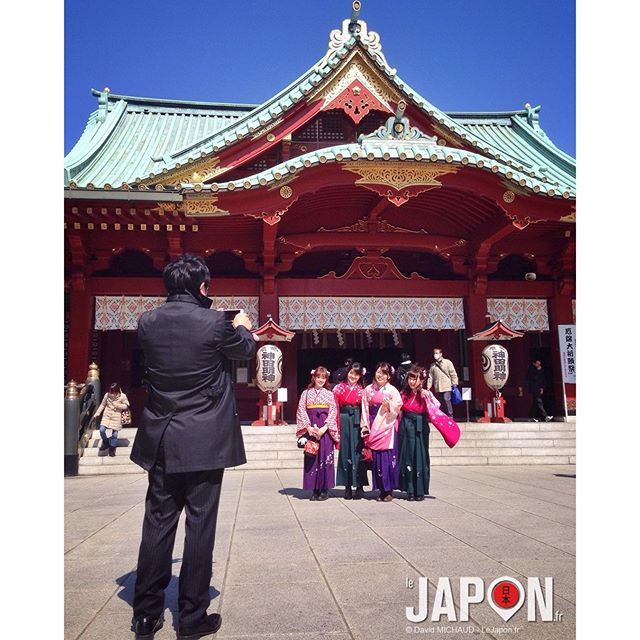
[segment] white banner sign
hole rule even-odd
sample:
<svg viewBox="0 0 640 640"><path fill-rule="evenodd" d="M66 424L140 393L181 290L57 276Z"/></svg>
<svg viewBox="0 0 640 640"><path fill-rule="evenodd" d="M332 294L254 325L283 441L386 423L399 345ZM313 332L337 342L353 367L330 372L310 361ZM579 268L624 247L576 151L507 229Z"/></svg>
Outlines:
<svg viewBox="0 0 640 640"><path fill-rule="evenodd" d="M558 325L560 354L561 358L563 383L576 383L576 324L564 325Z"/></svg>

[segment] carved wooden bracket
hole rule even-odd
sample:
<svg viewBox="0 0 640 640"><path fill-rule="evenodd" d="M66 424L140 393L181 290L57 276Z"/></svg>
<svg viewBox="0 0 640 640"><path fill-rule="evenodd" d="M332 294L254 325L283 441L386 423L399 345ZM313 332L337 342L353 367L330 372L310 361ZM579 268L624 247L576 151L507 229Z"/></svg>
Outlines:
<svg viewBox="0 0 640 640"><path fill-rule="evenodd" d="M404 276L399 270L392 259L388 257L380 255L380 251L366 251L364 256L359 256L355 258L346 273L341 276L337 276L334 270L320 278L333 279L342 279L346 280L353 279L397 280L427 280L413 271L410 277Z"/></svg>

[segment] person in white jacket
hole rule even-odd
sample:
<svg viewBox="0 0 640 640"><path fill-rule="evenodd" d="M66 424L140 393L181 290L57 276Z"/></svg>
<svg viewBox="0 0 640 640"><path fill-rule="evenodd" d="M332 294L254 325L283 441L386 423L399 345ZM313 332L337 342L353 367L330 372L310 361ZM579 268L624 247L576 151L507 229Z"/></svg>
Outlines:
<svg viewBox="0 0 640 640"><path fill-rule="evenodd" d="M100 405L94 414L94 418L102 414L100 421L100 435L102 439L102 443L100 447L100 451L109 450L109 456L114 457L118 436L118 431L122 426L122 412L129 409L130 405L127 396L122 392L119 384L114 382L110 385L109 390L105 395ZM106 429L111 429L111 435L109 439L106 434Z"/></svg>

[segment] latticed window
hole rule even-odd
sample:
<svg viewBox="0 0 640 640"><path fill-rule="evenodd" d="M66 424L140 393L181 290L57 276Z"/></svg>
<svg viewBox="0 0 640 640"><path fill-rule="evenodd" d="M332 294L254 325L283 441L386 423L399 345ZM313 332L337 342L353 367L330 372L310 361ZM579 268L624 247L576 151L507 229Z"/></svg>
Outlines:
<svg viewBox="0 0 640 640"><path fill-rule="evenodd" d="M373 111L366 115L357 126L356 131L356 140L360 134L368 135L380 127L385 124L390 115L391 114L378 111Z"/></svg>
<svg viewBox="0 0 640 640"><path fill-rule="evenodd" d="M293 134L293 141L309 142L332 141L341 141L345 140L344 122L344 114L340 111L334 111L321 114L315 119L300 130Z"/></svg>
<svg viewBox="0 0 640 640"><path fill-rule="evenodd" d="M271 149L255 159L244 168L249 171L245 175L250 175L254 173L257 173L275 165L279 162L278 149Z"/></svg>

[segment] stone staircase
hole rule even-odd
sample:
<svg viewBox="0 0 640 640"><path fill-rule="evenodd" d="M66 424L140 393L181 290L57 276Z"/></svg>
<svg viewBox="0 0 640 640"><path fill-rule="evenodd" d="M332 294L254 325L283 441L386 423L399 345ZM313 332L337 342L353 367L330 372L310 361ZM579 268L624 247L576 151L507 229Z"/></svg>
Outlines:
<svg viewBox="0 0 640 640"><path fill-rule="evenodd" d="M430 453L431 465L488 465L575 464L575 422L557 422L541 423L515 422L508 424L494 424L460 423L462 434L459 442L453 449L449 449L438 432L432 426L430 437ZM244 425L242 428L248 462L236 469L302 469L303 453L296 447L295 426L259 427ZM100 435L95 431L80 461L79 475L88 475L135 473L145 473L129 459L137 428L126 428L119 432L118 446L115 457L99 455Z"/></svg>

